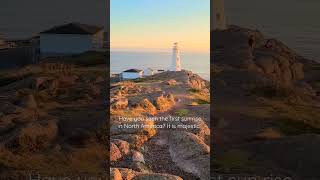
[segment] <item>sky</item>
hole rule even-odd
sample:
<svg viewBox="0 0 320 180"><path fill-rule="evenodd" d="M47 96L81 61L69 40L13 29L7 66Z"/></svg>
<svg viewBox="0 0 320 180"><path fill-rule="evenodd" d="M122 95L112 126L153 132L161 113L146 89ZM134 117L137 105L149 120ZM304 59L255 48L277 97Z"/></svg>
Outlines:
<svg viewBox="0 0 320 180"><path fill-rule="evenodd" d="M155 51L154 50L160 51L170 49L174 42L178 42L184 51L197 52L208 52L210 48L210 0L128 0L111 0L110 11L110 32L111 50Z"/></svg>
<svg viewBox="0 0 320 180"><path fill-rule="evenodd" d="M79 22L92 25L105 26L107 31L109 25L107 13L109 9L105 0L1 0L0 9L0 33L6 38L28 38L35 35L40 32L55 26L73 22Z"/></svg>

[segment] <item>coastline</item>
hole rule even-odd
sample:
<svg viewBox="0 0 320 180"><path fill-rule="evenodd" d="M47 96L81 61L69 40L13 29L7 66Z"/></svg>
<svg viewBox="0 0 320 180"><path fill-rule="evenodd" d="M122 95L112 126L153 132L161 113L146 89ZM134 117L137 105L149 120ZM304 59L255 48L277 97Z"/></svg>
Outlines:
<svg viewBox="0 0 320 180"><path fill-rule="evenodd" d="M128 52L124 51L116 52L110 54L110 66L111 74L117 74L127 69L135 68L140 69L144 69L149 68L156 69L167 70L171 63L172 56L172 52L168 51L164 52ZM210 79L210 52L204 53L197 53L183 52L181 55L181 64L183 69L191 70L195 73L200 74L204 78L208 80Z"/></svg>

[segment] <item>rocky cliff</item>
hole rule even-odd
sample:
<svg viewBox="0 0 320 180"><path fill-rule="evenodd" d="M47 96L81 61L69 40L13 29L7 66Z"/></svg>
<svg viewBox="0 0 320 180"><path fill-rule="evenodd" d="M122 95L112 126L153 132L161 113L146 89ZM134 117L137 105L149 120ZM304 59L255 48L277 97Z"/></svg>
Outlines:
<svg viewBox="0 0 320 180"><path fill-rule="evenodd" d="M314 167L319 166L320 160L315 158L314 152L319 150L319 146L306 145L302 139L306 142L318 142L320 129L319 113L320 102L319 91L320 73L319 68L320 64L304 58L289 48L283 43L275 39L267 39L258 31L234 26L230 26L229 30L212 32L211 70L213 73L211 86L213 90L212 94L214 101L213 118L215 134L213 138L215 150L215 158L212 167L216 175L228 176L233 173L240 177L268 177L272 174L281 177L290 177L294 179L319 178L319 173ZM254 43L250 46L249 39L253 39ZM299 152L296 148L301 148Z"/></svg>
<svg viewBox="0 0 320 180"><path fill-rule="evenodd" d="M210 179L210 128L209 116L210 90L209 82L204 80L197 75L189 71L183 71L179 72L165 72L141 79L116 83L111 85L111 133L111 149L110 154L112 179L198 179ZM123 128L124 123L125 124L134 128Z"/></svg>

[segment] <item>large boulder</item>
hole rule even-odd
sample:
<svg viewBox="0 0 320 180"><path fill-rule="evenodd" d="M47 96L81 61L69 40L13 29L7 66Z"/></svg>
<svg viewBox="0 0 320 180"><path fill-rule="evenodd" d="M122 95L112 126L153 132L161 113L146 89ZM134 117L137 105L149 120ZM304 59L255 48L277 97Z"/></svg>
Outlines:
<svg viewBox="0 0 320 180"><path fill-rule="evenodd" d="M144 157L142 153L138 151L132 151L132 158L133 162L136 162L145 163Z"/></svg>
<svg viewBox="0 0 320 180"><path fill-rule="evenodd" d="M210 147L203 142L199 137L191 133L182 131L174 131L169 137L169 149L170 155L172 159L181 169L198 177L202 180L210 180Z"/></svg>
<svg viewBox="0 0 320 180"><path fill-rule="evenodd" d="M188 159L202 154L206 154L210 153L210 147L203 142L200 138L192 133L181 131L177 131L175 132L171 132L171 134L169 138L170 152L171 157L174 161L180 159Z"/></svg>
<svg viewBox="0 0 320 180"><path fill-rule="evenodd" d="M193 89L200 90L205 89L207 86L207 84L205 80L204 80L199 76L195 74L194 74L190 76L189 79L188 83L189 87Z"/></svg>
<svg viewBox="0 0 320 180"><path fill-rule="evenodd" d="M126 141L125 141L118 139L113 139L111 140L113 144L117 146L122 155L128 155L130 152L130 144Z"/></svg>
<svg viewBox="0 0 320 180"><path fill-rule="evenodd" d="M256 60L255 59L257 65L263 69L263 70L266 74L270 74L274 72L275 68L275 61L273 57L271 56L260 56L262 57L257 57Z"/></svg>
<svg viewBox="0 0 320 180"><path fill-rule="evenodd" d="M120 139L126 141L130 144L130 147L135 148L140 148L145 142L149 140L150 137L146 136L147 135L131 134L121 134L119 135L114 135L113 138Z"/></svg>
<svg viewBox="0 0 320 180"><path fill-rule="evenodd" d="M110 161L116 161L122 158L122 156L121 152L117 146L113 143L110 143Z"/></svg>

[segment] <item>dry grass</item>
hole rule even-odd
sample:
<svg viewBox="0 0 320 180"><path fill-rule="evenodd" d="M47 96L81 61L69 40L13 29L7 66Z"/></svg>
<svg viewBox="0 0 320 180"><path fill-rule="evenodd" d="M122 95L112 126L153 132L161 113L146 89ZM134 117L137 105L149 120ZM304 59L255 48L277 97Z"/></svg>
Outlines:
<svg viewBox="0 0 320 180"><path fill-rule="evenodd" d="M273 128L266 128L268 129L263 129L261 132L256 135L256 138L259 139L267 140L272 139L278 139L282 137L282 133L277 130Z"/></svg>
<svg viewBox="0 0 320 180"><path fill-rule="evenodd" d="M9 147L4 148L3 145L0 149L0 169L1 167L0 179L7 179L6 175L19 173L28 175L29 171L39 172L41 175L64 176L84 174L95 175L105 174L106 169L106 160L108 156L106 145L110 143L107 142L109 132L106 128L98 132L92 129L92 133L97 135L97 140L88 144L75 145L65 141L65 137L60 134L54 139L47 140L45 136L49 133L54 133L50 127L43 129L31 127L22 132L23 135L19 143L26 146L14 150ZM57 97L45 92L48 89L42 90L34 90L33 87L26 87L28 91L25 95L30 93L34 95L37 101L37 113L26 107L19 107L18 112L5 116L7 118L14 118L14 122L18 125L23 125L35 121L41 120L45 121L52 118L57 119L61 122L65 120L65 116L75 119L80 119L76 116L82 116L77 112L73 112L68 116L65 108L70 107L79 108L78 96L81 98L87 94L91 95L88 90L92 87L86 85L92 83L91 80L95 81L98 76L106 77L108 73L108 69L103 66L89 67L81 67L68 64L58 63L46 63L44 64L32 65L17 69L0 72L0 86L11 85L1 89L11 91L7 88L20 83L19 80L34 80L38 77L44 77L59 78L68 75L79 75L79 78L86 77L91 77L90 82L80 82L71 87L66 87L70 90L78 90L67 95L72 98L72 100L66 99L58 99ZM101 117L89 116L87 120L101 118ZM79 124L72 125L68 124L75 129ZM16 88L23 91L24 87ZM33 149L42 149L35 152ZM96 98L101 98L99 94ZM21 86L26 85L23 82ZM32 151L28 151L31 147Z"/></svg>
<svg viewBox="0 0 320 180"><path fill-rule="evenodd" d="M104 173L105 156L107 153L105 148L100 145L96 145L92 144L91 146L86 148L80 149L73 149L71 154L67 152L57 150L57 147L48 152L35 154L37 153L30 154L26 153L18 154L18 155L6 150L2 149L0 151L0 157L1 155L0 164L7 166L12 171L21 171L27 174L31 171L38 172L42 175L61 176L67 176L71 175L82 174L99 175ZM88 159L93 160L88 162Z"/></svg>
<svg viewBox="0 0 320 180"><path fill-rule="evenodd" d="M258 105L258 104L242 106L240 105L232 105L216 106L215 109L216 112L229 113L240 113L244 115L253 119L269 119L274 121L273 125L279 129L282 134L288 135L292 135L308 133L320 133L320 111L318 108L311 106L299 105L291 104L284 102L280 100L272 100L264 99L264 101Z"/></svg>
<svg viewBox="0 0 320 180"><path fill-rule="evenodd" d="M250 154L247 152L240 150L235 150L230 150L218 155L215 160L215 164L217 167L216 171L219 172L228 173L232 172L233 173L248 173L253 172L256 166L256 162L250 158Z"/></svg>
<svg viewBox="0 0 320 180"><path fill-rule="evenodd" d="M192 90L190 91L192 96L196 101L199 104L210 104L210 94L206 93L196 90Z"/></svg>

